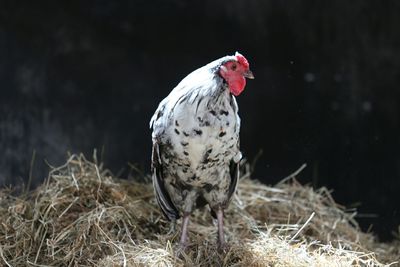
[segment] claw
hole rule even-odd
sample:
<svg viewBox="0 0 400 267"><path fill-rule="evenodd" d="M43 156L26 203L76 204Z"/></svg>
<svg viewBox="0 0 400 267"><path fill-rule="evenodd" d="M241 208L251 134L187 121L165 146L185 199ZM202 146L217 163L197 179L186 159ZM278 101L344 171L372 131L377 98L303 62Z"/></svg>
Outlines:
<svg viewBox="0 0 400 267"><path fill-rule="evenodd" d="M218 244L218 253L223 254L227 254L230 249L230 245L229 244L225 242L225 243L222 244Z"/></svg>
<svg viewBox="0 0 400 267"><path fill-rule="evenodd" d="M176 220L172 220L171 222L169 231L167 232L167 236L173 236L176 232Z"/></svg>

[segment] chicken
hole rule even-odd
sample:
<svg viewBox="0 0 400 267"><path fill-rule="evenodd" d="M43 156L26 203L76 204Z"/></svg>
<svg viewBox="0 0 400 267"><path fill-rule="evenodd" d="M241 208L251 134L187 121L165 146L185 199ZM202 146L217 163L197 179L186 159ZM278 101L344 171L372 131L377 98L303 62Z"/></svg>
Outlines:
<svg viewBox="0 0 400 267"><path fill-rule="evenodd" d="M211 209L212 215L217 218L218 226L218 243L220 249L224 249L226 244L224 236L223 225L224 208L226 209L236 189L239 174L238 165L242 156L239 147L240 119L238 115L238 106L235 98L244 90L246 83L246 78L253 79L253 75L249 68L249 63L244 56L237 52L234 56L226 56L216 60L196 70L184 78L159 105L150 122L152 133L153 148L152 153L152 177L157 201L164 215L175 225L176 220L183 217L180 245L185 248L187 244L187 231L190 213L195 209L208 204Z"/></svg>

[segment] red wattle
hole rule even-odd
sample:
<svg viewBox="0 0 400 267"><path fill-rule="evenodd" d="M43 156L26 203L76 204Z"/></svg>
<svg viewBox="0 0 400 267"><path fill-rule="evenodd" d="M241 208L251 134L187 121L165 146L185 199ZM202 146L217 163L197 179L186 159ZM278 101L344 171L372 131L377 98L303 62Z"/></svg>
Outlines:
<svg viewBox="0 0 400 267"><path fill-rule="evenodd" d="M244 90L246 83L246 79L242 76L241 76L234 79L230 79L230 80L226 82L228 82L228 86L230 90L231 93L236 96L240 95L243 90Z"/></svg>

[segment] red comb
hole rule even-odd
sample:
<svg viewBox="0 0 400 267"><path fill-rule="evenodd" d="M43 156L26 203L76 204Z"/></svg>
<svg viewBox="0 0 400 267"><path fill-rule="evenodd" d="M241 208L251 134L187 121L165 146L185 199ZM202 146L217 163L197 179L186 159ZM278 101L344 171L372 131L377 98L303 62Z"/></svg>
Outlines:
<svg viewBox="0 0 400 267"><path fill-rule="evenodd" d="M249 64L246 58L238 52L235 53L235 57L236 57L238 62L243 66L246 68L249 68Z"/></svg>

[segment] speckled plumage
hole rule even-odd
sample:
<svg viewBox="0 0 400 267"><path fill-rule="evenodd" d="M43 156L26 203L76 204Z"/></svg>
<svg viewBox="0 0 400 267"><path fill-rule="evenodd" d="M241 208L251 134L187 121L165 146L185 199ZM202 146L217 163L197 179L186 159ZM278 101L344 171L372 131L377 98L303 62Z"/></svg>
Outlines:
<svg viewBox="0 0 400 267"><path fill-rule="evenodd" d="M193 72L181 81L159 105L150 122L150 126L153 130L152 136L153 142L153 156L152 160L153 182L158 202L168 219L175 220L185 214L189 214L198 207L208 203L212 210L225 209L236 188L238 177L238 164L241 158L239 143L240 119L238 115L238 108L235 98L231 93L226 82L219 74L220 67L227 62L236 60L236 56L226 56L211 63Z"/></svg>

